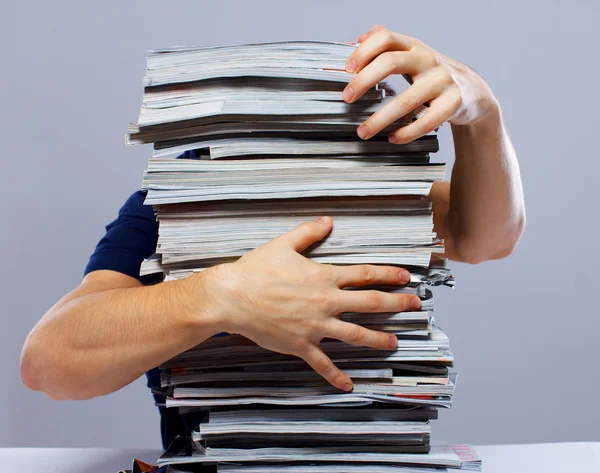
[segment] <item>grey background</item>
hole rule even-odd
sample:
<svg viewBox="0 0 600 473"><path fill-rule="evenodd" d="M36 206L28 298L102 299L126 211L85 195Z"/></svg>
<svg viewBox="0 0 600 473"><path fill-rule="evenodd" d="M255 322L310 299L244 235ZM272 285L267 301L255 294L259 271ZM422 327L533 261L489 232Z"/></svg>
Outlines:
<svg viewBox="0 0 600 473"><path fill-rule="evenodd" d="M36 1L2 2L0 79L2 144L0 244L3 267L0 277L0 359L4 370L0 395L0 446L96 446L159 447L158 416L142 379L112 395L84 402L55 402L22 386L18 369L21 346L29 330L52 304L79 283L88 256L123 202L139 186L149 147L124 148L123 137L128 121L135 121L141 98L146 49L178 45L201 45L289 39L353 40L376 23L416 37L476 69L486 78L502 105L505 121L520 157L528 215L527 231L514 254L506 260L473 266L456 264L457 290L438 290L437 319L450 335L460 377L454 408L434 424L434 439L478 444L600 440L598 402L600 387L597 366L599 315L592 269L598 266L598 255L592 249L598 238L596 211L598 72L597 2L507 1L499 2L303 1L149 1ZM451 162L453 154L449 126L442 128L439 158Z"/></svg>

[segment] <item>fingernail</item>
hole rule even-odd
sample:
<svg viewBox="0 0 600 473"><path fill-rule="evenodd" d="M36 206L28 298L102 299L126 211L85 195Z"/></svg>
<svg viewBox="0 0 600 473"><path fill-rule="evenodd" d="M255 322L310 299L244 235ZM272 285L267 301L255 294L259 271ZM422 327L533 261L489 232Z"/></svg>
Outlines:
<svg viewBox="0 0 600 473"><path fill-rule="evenodd" d="M393 349L397 348L398 340L396 336L395 335L391 335L393 336L390 336L388 344L389 348Z"/></svg>
<svg viewBox="0 0 600 473"><path fill-rule="evenodd" d="M358 128L357 132L358 136L363 139L365 139L369 134L369 130L366 125L362 125Z"/></svg>
<svg viewBox="0 0 600 473"><path fill-rule="evenodd" d="M398 141L398 140L395 135L390 135L389 134L388 139L391 143L397 143Z"/></svg>
<svg viewBox="0 0 600 473"><path fill-rule="evenodd" d="M400 273L400 280L402 283L406 283L410 281L410 274L409 272L405 270L401 270Z"/></svg>
<svg viewBox="0 0 600 473"><path fill-rule="evenodd" d="M346 71L349 73L354 73L356 70L357 66L356 62L352 59L346 63Z"/></svg>
<svg viewBox="0 0 600 473"><path fill-rule="evenodd" d="M342 387L343 390L348 392L353 390L353 384L351 383L345 383Z"/></svg>
<svg viewBox="0 0 600 473"><path fill-rule="evenodd" d="M324 216L319 218L318 217L317 222L319 222L325 224L329 224L331 220L330 217L326 217Z"/></svg>
<svg viewBox="0 0 600 473"><path fill-rule="evenodd" d="M345 101L349 101L352 99L353 95L353 91L351 87L347 86L344 90L342 96Z"/></svg>
<svg viewBox="0 0 600 473"><path fill-rule="evenodd" d="M413 297L411 304L412 308L415 310L416 310L420 309L421 305L421 302L419 298L417 297Z"/></svg>

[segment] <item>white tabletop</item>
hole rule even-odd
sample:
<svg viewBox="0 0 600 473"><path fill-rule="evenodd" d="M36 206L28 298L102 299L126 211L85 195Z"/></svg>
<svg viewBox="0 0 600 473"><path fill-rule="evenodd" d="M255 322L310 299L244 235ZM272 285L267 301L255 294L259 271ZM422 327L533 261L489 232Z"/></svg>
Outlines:
<svg viewBox="0 0 600 473"><path fill-rule="evenodd" d="M482 460L484 473L600 473L600 442L590 443L568 443L490 446L476 446L476 450Z"/></svg>
<svg viewBox="0 0 600 473"><path fill-rule="evenodd" d="M19 473L40 471L46 473L116 473L122 469L130 469L133 457L153 464L161 454L160 450L94 448L85 449L71 448L0 448L0 468L2 472ZM475 448L482 459L485 473L600 473L600 442L594 443L571 443L493 446L479 446Z"/></svg>

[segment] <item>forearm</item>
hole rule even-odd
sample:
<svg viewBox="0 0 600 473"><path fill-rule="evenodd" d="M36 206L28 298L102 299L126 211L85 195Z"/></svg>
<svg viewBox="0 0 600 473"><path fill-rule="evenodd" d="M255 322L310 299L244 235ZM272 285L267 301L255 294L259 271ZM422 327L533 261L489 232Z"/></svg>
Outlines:
<svg viewBox="0 0 600 473"><path fill-rule="evenodd" d="M446 254L449 258L473 263L500 258L509 254L517 243L524 227L525 215L519 169L515 153L503 125L499 106L488 85L473 69L437 51L414 38L391 31L379 24L358 38L359 45L346 62L346 71L356 73L343 92L344 100L352 104L367 90L393 73L410 76L411 86L379 109L356 130L363 140L374 136L396 120L424 104L428 105L427 111L415 121L388 134L390 142L401 144L415 140L433 131L445 122L451 123L455 146L456 159L450 183L434 182L429 195L434 209L434 230L445 242Z"/></svg>
<svg viewBox="0 0 600 473"><path fill-rule="evenodd" d="M456 157L451 180L447 227L455 252L462 261L476 262L504 257L510 253L520 238L525 222L525 215L522 186L518 162L513 146L503 125L499 107L495 107L483 118L471 125L452 125L452 130Z"/></svg>
<svg viewBox="0 0 600 473"><path fill-rule="evenodd" d="M85 399L113 392L128 384L150 369L221 331L217 317L201 305L203 300L202 287L193 277L185 280L163 283L152 286L111 289L82 295L64 304L58 304L48 312L31 333L24 348L22 365L31 387L58 399Z"/></svg>

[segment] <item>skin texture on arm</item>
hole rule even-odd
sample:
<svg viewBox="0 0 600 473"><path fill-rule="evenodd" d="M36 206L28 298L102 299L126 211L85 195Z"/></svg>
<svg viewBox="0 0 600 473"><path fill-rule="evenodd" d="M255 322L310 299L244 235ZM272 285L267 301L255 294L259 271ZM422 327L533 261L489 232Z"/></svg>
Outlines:
<svg viewBox="0 0 600 473"><path fill-rule="evenodd" d="M316 264L299 253L326 236L332 228L332 219L325 217L314 222L307 222L244 256L234 263L219 265L186 279L145 286L135 279L113 271L95 271L86 276L82 284L51 308L33 329L24 346L21 361L21 376L26 385L56 399L85 399L116 391L167 360L220 332L239 333L267 349L300 357L333 385L344 390L352 389L352 380L337 368L318 346L324 337L383 350L396 348L397 336L367 329L338 319L341 312L397 312L421 308L417 296L372 290L343 291L344 287L379 285L399 286L409 282L410 276L407 271L394 267L359 265L342 267Z"/></svg>
<svg viewBox="0 0 600 473"><path fill-rule="evenodd" d="M502 122L499 111L493 111L485 119L470 125L452 125L455 148L455 161L452 171L451 183L434 183L430 197L433 203L435 229L446 241L446 250L449 258L470 263L479 263L484 261L503 258L511 254L522 234L525 224L525 211L520 173L516 155Z"/></svg>
<svg viewBox="0 0 600 473"><path fill-rule="evenodd" d="M414 38L392 32L378 24L357 39L360 44L347 61L346 71L357 74L344 89L343 98L351 104L373 86L393 74L400 74L410 78L412 85L375 113L356 130L361 139L368 139L396 120L424 104L428 106L427 111L416 121L389 134L389 140L394 143L406 143L433 131L447 120L451 123L456 157L450 183L435 182L429 196L433 204L435 230L446 243L446 256L453 260L475 263L508 256L517 244L525 226L525 214L522 185L517 158L503 123L499 104L484 80L472 69L438 52Z"/></svg>
<svg viewBox="0 0 600 473"><path fill-rule="evenodd" d="M53 399L85 399L113 392L135 380L146 371L216 333L216 322L209 313L195 314L194 299L201 298L202 284L193 285L188 279L145 287L135 278L113 271L91 271L80 285L51 308L29 334L22 353L21 374L24 383L32 389L43 391Z"/></svg>

